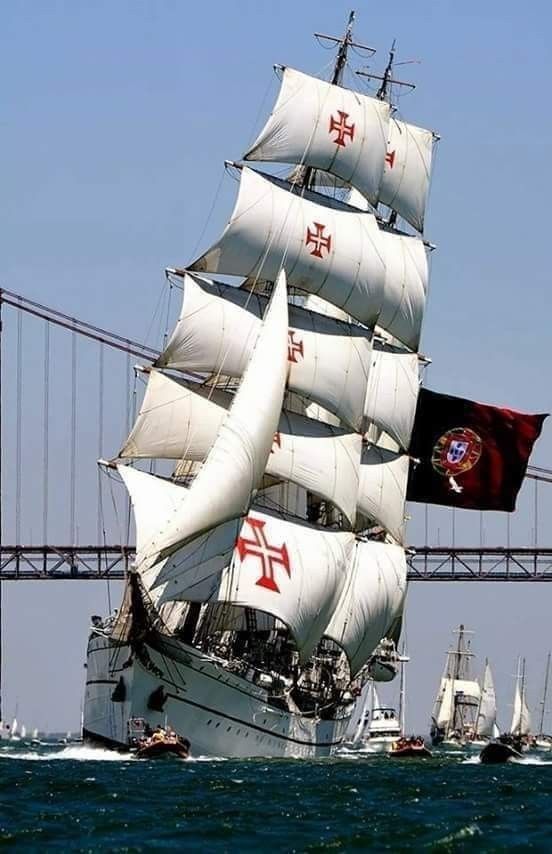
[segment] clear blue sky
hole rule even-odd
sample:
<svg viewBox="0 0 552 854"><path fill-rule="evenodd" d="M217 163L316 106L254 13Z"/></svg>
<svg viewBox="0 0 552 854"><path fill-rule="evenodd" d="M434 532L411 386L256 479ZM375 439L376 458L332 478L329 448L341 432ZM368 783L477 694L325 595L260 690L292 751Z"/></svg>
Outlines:
<svg viewBox="0 0 552 854"><path fill-rule="evenodd" d="M349 2L152 2L14 2L3 3L0 49L2 68L2 208L0 212L0 273L4 287L143 341L164 286L163 267L183 264L219 230L231 208L234 184L222 171L224 158L240 158L278 89L271 63L280 62L319 74L332 58L312 39L312 31L341 33L349 10ZM426 234L437 245L422 347L433 359L428 384L438 390L532 411L550 410L550 223L552 118L549 110L551 6L545 2L398 0L393 4L357 3L356 37L379 48L379 69L392 39L396 37L400 58L423 60L400 71L418 83L416 92L400 101L403 117L441 132ZM552 645L549 623L552 590L546 586L411 585L407 622L412 663L409 669L411 726L424 728L452 627L462 620L476 631L476 651L494 661L504 721L517 652L529 655L530 697L535 699L546 652ZM30 725L77 726L89 613L105 611L104 586L51 584L5 585L6 712L18 708ZM31 332L26 333L25 459L27 464L24 533L41 542L39 502L32 504L40 444L32 429L41 395L41 351ZM61 474L51 482L52 524L55 530L66 498L67 446L53 436L50 465ZM106 428L113 453L123 433L124 408L110 391ZM94 484L96 449L84 423L79 441L79 462L87 461L83 482ZM530 492L512 523L512 541L531 542ZM468 512L457 519L457 542L478 542L479 518ZM57 369L56 418L66 420L69 379L66 366ZM94 422L97 404L79 380L79 418ZM551 427L547 425L533 460L542 466L552 463ZM496 545L504 541L503 520L485 519L485 538ZM550 499L542 498L540 542L550 544ZM432 537L450 541L450 518L435 513ZM9 446L6 519L13 520L12 450ZM94 509L81 499L81 509L89 518L78 523L95 533ZM423 530L416 518L411 527L411 542L421 542ZM13 427L13 408L7 406L7 430ZM208 218L218 188L217 206Z"/></svg>

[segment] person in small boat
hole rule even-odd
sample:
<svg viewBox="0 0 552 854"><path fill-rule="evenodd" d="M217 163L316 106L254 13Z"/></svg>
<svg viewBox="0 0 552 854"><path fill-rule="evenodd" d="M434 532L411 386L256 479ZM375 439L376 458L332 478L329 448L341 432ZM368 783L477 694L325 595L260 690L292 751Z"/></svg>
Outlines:
<svg viewBox="0 0 552 854"><path fill-rule="evenodd" d="M152 743L155 743L166 740L166 733L164 729L159 725L158 725L152 735L150 739Z"/></svg>

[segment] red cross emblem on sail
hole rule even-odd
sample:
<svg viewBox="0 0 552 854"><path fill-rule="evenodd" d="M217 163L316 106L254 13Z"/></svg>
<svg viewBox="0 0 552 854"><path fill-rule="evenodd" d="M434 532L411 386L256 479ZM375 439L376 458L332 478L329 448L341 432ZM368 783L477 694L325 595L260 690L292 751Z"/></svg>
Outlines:
<svg viewBox="0 0 552 854"><path fill-rule="evenodd" d="M332 142L340 146L345 147L347 143L346 140L354 141L355 123L347 124L347 119L350 117L348 113L338 110L337 113L338 119L333 116L330 117L329 132L330 134L335 131L337 135Z"/></svg>
<svg viewBox="0 0 552 854"><path fill-rule="evenodd" d="M288 362L297 363L299 359L304 357L304 348L302 340L295 340L296 330L288 329Z"/></svg>
<svg viewBox="0 0 552 854"><path fill-rule="evenodd" d="M389 168L393 168L396 155L396 150L394 150L390 152L388 151L385 156L385 160L389 167Z"/></svg>
<svg viewBox="0 0 552 854"><path fill-rule="evenodd" d="M274 435L272 446L270 452L271 453L275 452L274 451L274 446L276 446L281 449L281 435L279 431L277 431Z"/></svg>
<svg viewBox="0 0 552 854"><path fill-rule="evenodd" d="M313 222L313 228L307 226L306 238L305 242L306 246L312 244L314 248L310 252L311 255L318 258L324 258L323 249L329 254L331 250L331 243L332 239L331 235L324 235L325 225L317 222Z"/></svg>
<svg viewBox="0 0 552 854"><path fill-rule="evenodd" d="M287 547L285 543L280 546L275 546L269 543L265 531L266 521L252 517L247 517L243 524L242 532L247 524L252 532L252 538L243 537L242 533L235 544L242 564L246 557L250 556L259 560L262 574L260 578L256 581L256 585L263 587L275 593L281 593L275 579L275 570L279 565L291 579L291 569Z"/></svg>

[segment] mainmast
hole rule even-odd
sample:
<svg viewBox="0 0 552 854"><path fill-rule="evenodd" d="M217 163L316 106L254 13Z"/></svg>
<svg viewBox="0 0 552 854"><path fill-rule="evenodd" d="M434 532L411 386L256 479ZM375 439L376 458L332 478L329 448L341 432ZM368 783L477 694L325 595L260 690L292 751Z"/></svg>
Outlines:
<svg viewBox="0 0 552 854"><path fill-rule="evenodd" d="M544 728L545 706L548 689L549 677L551 658L551 654L549 651L547 658L547 662L545 674L545 679L544 683L543 696L541 703L541 711L539 729L539 734L544 734Z"/></svg>

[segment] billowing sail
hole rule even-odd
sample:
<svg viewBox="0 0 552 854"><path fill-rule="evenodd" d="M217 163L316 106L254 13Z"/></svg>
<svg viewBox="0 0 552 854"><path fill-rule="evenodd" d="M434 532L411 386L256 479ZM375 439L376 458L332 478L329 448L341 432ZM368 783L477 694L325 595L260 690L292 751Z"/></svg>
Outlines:
<svg viewBox="0 0 552 854"><path fill-rule="evenodd" d="M288 360L289 364L288 388L318 403L358 431L362 428L371 352L371 336L360 327L293 306L289 306ZM179 319L165 350L155 365L185 371L217 372L238 378L243 374L261 325L260 319L266 307L267 299L240 289L186 275L184 282L183 304Z"/></svg>
<svg viewBox="0 0 552 854"><path fill-rule="evenodd" d="M400 544L404 542L405 528L405 501L409 467L409 459L407 455L397 453L375 445L365 445L362 450L358 496L358 509L361 515L381 525Z"/></svg>
<svg viewBox="0 0 552 854"><path fill-rule="evenodd" d="M245 155L245 159L300 164L327 171L358 188L372 203L377 204L385 160L389 123L390 107L388 103L317 79L290 68L284 68L280 92L272 113L253 146Z"/></svg>
<svg viewBox="0 0 552 854"><path fill-rule="evenodd" d="M273 177L260 174L244 167L241 171L239 193L231 219L219 241L214 245L189 268L196 271L274 280L284 263L289 284L315 294L348 312L353 317L369 327L375 324L383 304L385 281L385 264L375 215L358 212L328 197L308 192L300 195L290 191L292 186Z"/></svg>
<svg viewBox="0 0 552 854"><path fill-rule="evenodd" d="M439 698L439 703L436 718L437 725L446 731L452 722L454 710L453 679L442 680Z"/></svg>
<svg viewBox="0 0 552 854"><path fill-rule="evenodd" d="M385 161L385 166L379 191L379 200L394 210L418 231L423 233L426 206L430 183L433 148L436 137L431 131L391 118L389 125L389 141Z"/></svg>
<svg viewBox="0 0 552 854"><path fill-rule="evenodd" d="M223 573L216 599L240 606L253 608L275 616L287 625L295 639L303 662L311 655L336 607L345 579L349 560L354 541L353 535L333 530L317 528L251 510L243 524L237 543L232 564Z"/></svg>
<svg viewBox="0 0 552 854"><path fill-rule="evenodd" d="M276 285L248 365L232 405L203 466L189 490L182 493L181 502L159 531L137 556L138 564L146 558L155 561L167 556L197 536L228 520L234 519L246 513L250 503L252 493L258 486L265 470L281 411L287 373L287 339L288 319L285 277L282 272Z"/></svg>
<svg viewBox="0 0 552 854"><path fill-rule="evenodd" d="M396 441L400 448L404 450L408 449L414 423L419 387L418 356L414 353L409 353L389 347L374 345L366 395L365 412L366 418L375 424Z"/></svg>
<svg viewBox="0 0 552 854"><path fill-rule="evenodd" d="M511 733L524 736L530 734L531 726L531 716L526 701L525 692L520 692L519 678L516 683L513 712L511 727Z"/></svg>
<svg viewBox="0 0 552 854"><path fill-rule="evenodd" d="M496 722L496 698L493 678L490 666L487 661L486 663L481 691L481 696L476 725L476 734L481 737L492 739Z"/></svg>
<svg viewBox="0 0 552 854"><path fill-rule="evenodd" d="M384 297L381 313L378 318L378 326L391 333L413 351L418 351L427 292L429 276L427 250L422 241L418 238L400 235L389 231L380 230L380 239L386 267Z"/></svg>
<svg viewBox="0 0 552 854"><path fill-rule="evenodd" d="M325 634L343 648L348 658L352 676L360 670L402 611L406 590L406 563L404 550L398 546L375 542L358 540L352 560L343 593Z"/></svg>
<svg viewBox="0 0 552 854"><path fill-rule="evenodd" d="M232 393L175 379L153 369L149 376L147 388L139 415L120 456L203 461L211 448L233 399ZM361 447L361 436L343 428L337 428L284 409L280 417L265 471L276 478L289 480L333 503L344 513L350 524L354 522L357 501Z"/></svg>

